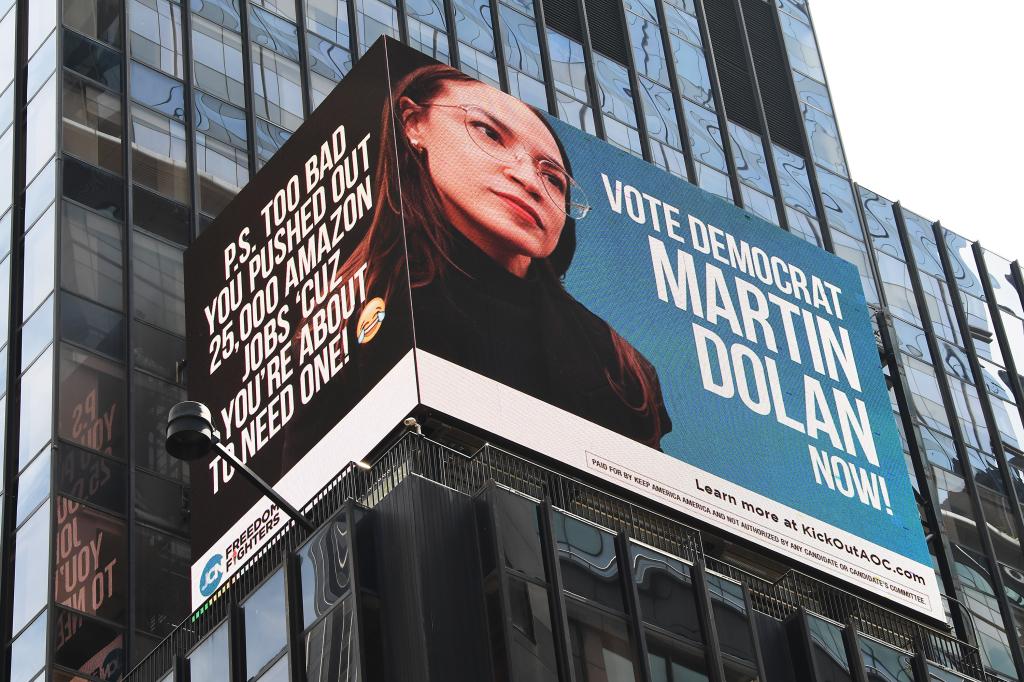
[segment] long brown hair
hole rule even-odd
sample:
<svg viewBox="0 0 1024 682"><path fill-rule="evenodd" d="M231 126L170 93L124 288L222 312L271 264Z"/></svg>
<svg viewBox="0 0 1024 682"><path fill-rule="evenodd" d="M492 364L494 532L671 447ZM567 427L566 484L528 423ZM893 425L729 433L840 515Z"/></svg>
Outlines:
<svg viewBox="0 0 1024 682"><path fill-rule="evenodd" d="M429 104L449 82L476 82L473 78L447 65L436 64L415 69L393 86L391 98L382 111L377 186L377 200L372 223L366 235L342 268L343 282L365 263L370 263L366 284L370 296L382 296L386 302L403 277L403 249L408 255L409 285L413 288L426 286L456 266L450 256L452 245L451 226L437 217L445 214L439 194L432 182L425 155L412 146L405 132L400 113L400 102L404 97L420 105ZM615 367L603 369L611 387L628 407L650 418L655 425L647 443L657 447L664 428L661 417L660 391L654 370L642 356L609 325L608 329L616 357ZM561 284L576 249L576 222L567 216L559 240L551 254L543 259L535 259L531 266L555 295L576 303ZM556 141L565 169L571 174L568 156L553 128L540 112L531 108ZM640 395L640 401L630 400L629 395Z"/></svg>

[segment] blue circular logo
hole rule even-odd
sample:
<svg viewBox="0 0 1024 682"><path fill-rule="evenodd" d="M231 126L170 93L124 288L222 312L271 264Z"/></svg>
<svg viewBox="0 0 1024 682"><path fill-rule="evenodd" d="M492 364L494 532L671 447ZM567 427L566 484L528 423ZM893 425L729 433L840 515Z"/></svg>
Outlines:
<svg viewBox="0 0 1024 682"><path fill-rule="evenodd" d="M222 555L218 553L212 556L204 568L200 577L199 590L202 596L207 597L211 596L219 585L224 575L224 570L222 565L223 559Z"/></svg>

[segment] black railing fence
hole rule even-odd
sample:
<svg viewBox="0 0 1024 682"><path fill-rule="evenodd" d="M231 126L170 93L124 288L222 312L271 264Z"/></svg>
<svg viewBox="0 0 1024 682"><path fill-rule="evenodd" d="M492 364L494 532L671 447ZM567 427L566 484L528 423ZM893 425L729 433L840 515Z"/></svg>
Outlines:
<svg viewBox="0 0 1024 682"><path fill-rule="evenodd" d="M370 468L349 464L303 510L317 527L331 519L350 498L371 509L408 476L419 476L470 495L492 482L540 500L693 563L702 563L710 570L749 586L754 609L777 619L786 619L801 608L841 623L853 623L859 630L893 646L913 652L922 651L930 661L977 679L985 679L978 648L955 637L792 569L774 583L703 553L700 531L659 513L487 443L470 456L410 431L386 448ZM237 603L283 563L285 555L298 547L309 534L290 522L257 557L231 578L214 599L195 612L161 642L126 676L127 682L149 682L159 680L172 669L175 657L184 655L224 620L232 604Z"/></svg>

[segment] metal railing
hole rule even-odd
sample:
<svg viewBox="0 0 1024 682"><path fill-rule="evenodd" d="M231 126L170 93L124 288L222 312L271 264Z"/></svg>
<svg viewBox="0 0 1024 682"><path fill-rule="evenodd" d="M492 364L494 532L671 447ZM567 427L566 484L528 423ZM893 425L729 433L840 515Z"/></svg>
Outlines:
<svg viewBox="0 0 1024 682"><path fill-rule="evenodd" d="M486 445L469 456L411 431L386 448L369 469L350 464L303 509L317 528L333 517L350 498L371 509L409 476L419 476L467 494L474 494L490 481L517 491L650 545L748 585L755 610L783 621L802 608L841 623L854 623L859 630L903 650L923 652L930 661L978 679L985 679L978 649L959 639L793 569L774 583L703 553L700 531L676 520L497 447ZM176 656L185 654L226 618L230 605L241 600L283 563L286 554L296 549L309 535L291 522L248 564L231 579L215 600L198 609L149 653L127 676L127 682L150 682L161 678L171 667Z"/></svg>

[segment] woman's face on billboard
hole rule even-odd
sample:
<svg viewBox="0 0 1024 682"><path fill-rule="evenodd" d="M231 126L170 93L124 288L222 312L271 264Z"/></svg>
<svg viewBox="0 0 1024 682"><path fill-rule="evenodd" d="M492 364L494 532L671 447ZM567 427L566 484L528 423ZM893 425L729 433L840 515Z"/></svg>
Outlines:
<svg viewBox="0 0 1024 682"><path fill-rule="evenodd" d="M431 179L440 197L447 221L492 258L515 275L524 276L533 258L545 258L554 250L566 221L565 204L566 181L561 153L550 130L525 103L479 82L447 81L433 101L416 103L404 98L400 103L405 132L411 145L425 155Z"/></svg>

